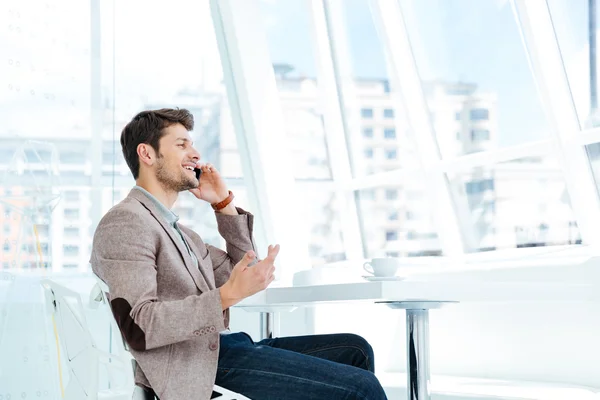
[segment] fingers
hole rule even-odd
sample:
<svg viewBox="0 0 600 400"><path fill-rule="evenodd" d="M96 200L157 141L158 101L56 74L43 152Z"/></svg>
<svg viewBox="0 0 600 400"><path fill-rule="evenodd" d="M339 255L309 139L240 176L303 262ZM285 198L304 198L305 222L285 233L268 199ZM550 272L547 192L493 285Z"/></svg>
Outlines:
<svg viewBox="0 0 600 400"><path fill-rule="evenodd" d="M278 244L274 246L272 245L271 244L268 248L268 253L267 258L269 258L271 262L273 262L279 253L280 247Z"/></svg>
<svg viewBox="0 0 600 400"><path fill-rule="evenodd" d="M217 172L217 169L210 163L202 163L198 162L196 165L196 167L201 169L203 173Z"/></svg>
<svg viewBox="0 0 600 400"><path fill-rule="evenodd" d="M240 268L244 268L248 266L249 264L253 262L256 256L254 252L255 251L249 250L251 251L248 251L236 266L236 267Z"/></svg>

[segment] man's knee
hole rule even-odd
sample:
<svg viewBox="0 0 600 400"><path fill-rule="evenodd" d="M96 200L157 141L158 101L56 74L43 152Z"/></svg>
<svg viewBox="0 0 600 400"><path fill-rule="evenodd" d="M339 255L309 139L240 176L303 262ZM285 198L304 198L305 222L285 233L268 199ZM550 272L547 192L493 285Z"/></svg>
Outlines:
<svg viewBox="0 0 600 400"><path fill-rule="evenodd" d="M344 338L344 342L349 346L359 349L361 353L366 359L367 369L372 372L374 372L374 352L372 347L366 339L361 336L354 334L343 334Z"/></svg>

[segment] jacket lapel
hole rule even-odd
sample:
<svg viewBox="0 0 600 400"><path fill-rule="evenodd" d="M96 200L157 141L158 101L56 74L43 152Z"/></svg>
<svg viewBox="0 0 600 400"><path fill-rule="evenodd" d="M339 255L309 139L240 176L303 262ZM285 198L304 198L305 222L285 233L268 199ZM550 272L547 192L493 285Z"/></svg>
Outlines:
<svg viewBox="0 0 600 400"><path fill-rule="evenodd" d="M188 253L187 249L180 239L175 236L176 234L173 229L162 217L152 202L140 191L134 189L130 192L130 196L134 198L140 202L160 224L178 250L184 262L185 266L192 277L196 285L201 292L206 292L210 290L208 286L206 278L201 274L197 265L194 265L192 258ZM190 243L188 240L188 246Z"/></svg>
<svg viewBox="0 0 600 400"><path fill-rule="evenodd" d="M198 260L198 266L199 270L202 274L210 289L215 289L214 279L212 271L212 264L203 261L202 254L199 248L193 240L181 229L183 235L191 250L196 256Z"/></svg>

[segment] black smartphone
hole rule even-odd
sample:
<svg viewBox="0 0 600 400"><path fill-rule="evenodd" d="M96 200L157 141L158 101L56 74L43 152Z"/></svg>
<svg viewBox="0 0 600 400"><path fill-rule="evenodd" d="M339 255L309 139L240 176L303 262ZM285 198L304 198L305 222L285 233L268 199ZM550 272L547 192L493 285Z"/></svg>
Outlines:
<svg viewBox="0 0 600 400"><path fill-rule="evenodd" d="M196 177L199 181L202 171L200 168L196 168L194 169L196 176Z"/></svg>

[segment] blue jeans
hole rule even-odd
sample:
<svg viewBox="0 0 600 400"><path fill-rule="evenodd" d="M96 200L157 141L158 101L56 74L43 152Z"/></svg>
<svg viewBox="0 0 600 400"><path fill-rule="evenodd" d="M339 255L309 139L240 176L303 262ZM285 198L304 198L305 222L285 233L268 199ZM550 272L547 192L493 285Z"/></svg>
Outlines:
<svg viewBox="0 0 600 400"><path fill-rule="evenodd" d="M245 333L234 333L221 336L216 384L246 396L253 400L322 400L326 399L345 400L374 400L387 399L384 391L374 374L374 361L373 350L366 340L359 336L351 334L320 335L266 339L256 343Z"/></svg>

